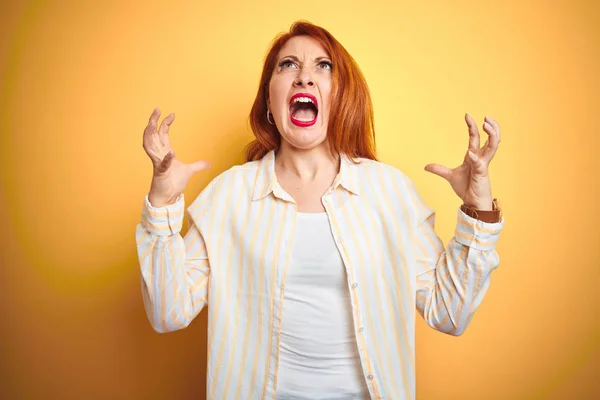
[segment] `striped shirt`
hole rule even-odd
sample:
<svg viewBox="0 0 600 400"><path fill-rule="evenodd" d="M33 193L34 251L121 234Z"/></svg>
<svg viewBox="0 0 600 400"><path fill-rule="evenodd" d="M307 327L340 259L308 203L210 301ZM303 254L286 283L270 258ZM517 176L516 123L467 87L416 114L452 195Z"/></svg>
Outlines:
<svg viewBox="0 0 600 400"><path fill-rule="evenodd" d="M184 211L184 196L180 196L174 204L158 208L152 207L146 195L142 210L142 219L136 230L137 251L141 270L141 290L146 313L154 330L163 333L186 328L204 307L208 307L208 336L207 399L276 399L281 315L297 213L296 202L277 182L274 165L275 151L270 151L261 159L232 167L212 180L188 208L189 228L184 238L181 233ZM380 162L359 158L357 165L341 153L339 172L330 188L323 194L322 200L346 273L358 349L364 378L372 399L415 399L415 309L430 327L447 334L460 335L466 329L490 285L490 274L500 263L495 249L504 221L487 223L472 218L459 209L455 233L446 247L434 231L435 213L421 198L411 180L398 169Z"/></svg>

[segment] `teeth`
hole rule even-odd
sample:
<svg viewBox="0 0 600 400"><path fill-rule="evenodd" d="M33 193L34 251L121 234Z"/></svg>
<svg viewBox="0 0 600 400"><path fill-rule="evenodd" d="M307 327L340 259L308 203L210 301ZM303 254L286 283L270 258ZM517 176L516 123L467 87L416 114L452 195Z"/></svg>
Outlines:
<svg viewBox="0 0 600 400"><path fill-rule="evenodd" d="M313 119L309 118L293 118L296 119L298 121L305 122L309 122L314 120L314 117Z"/></svg>
<svg viewBox="0 0 600 400"><path fill-rule="evenodd" d="M293 102L295 103L300 102L305 103L309 103L309 102L314 104L313 100L311 98L305 97L296 97Z"/></svg>

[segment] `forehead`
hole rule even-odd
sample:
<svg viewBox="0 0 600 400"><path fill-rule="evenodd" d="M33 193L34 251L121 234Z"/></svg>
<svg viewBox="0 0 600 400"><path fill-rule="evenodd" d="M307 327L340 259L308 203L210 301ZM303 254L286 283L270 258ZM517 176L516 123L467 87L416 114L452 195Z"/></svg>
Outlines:
<svg viewBox="0 0 600 400"><path fill-rule="evenodd" d="M329 56L327 52L320 43L320 42L309 36L304 35L300 36L296 36L289 39L281 49L279 53L279 58L287 56L293 55L301 59L307 58L312 59L319 57L327 57Z"/></svg>

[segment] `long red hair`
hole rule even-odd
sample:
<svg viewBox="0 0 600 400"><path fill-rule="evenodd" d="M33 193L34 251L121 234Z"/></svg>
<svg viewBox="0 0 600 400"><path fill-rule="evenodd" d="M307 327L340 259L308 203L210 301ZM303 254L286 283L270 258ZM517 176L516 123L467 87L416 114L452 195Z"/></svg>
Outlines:
<svg viewBox="0 0 600 400"><path fill-rule="evenodd" d="M289 32L279 34L273 41L265 58L258 91L249 116L249 122L256 139L246 146L246 161L259 160L270 151L280 146L281 138L276 126L267 121L267 99L269 84L280 50L291 37L306 35L318 41L327 52L332 61L332 86L330 115L327 130L327 136L332 154L344 153L352 159L358 157L376 160L373 107L367 83L356 62L342 45L325 29L305 21L296 21L290 28Z"/></svg>

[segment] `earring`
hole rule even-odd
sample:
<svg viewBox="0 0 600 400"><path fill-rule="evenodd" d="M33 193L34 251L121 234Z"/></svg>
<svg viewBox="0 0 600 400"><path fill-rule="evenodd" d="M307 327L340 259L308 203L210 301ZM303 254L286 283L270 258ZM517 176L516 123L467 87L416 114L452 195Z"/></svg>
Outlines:
<svg viewBox="0 0 600 400"><path fill-rule="evenodd" d="M270 115L271 114L269 109L267 109L267 119L270 124L275 125L275 124L274 120L272 123L271 120L269 117Z"/></svg>

